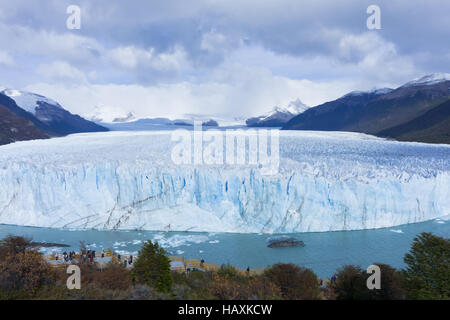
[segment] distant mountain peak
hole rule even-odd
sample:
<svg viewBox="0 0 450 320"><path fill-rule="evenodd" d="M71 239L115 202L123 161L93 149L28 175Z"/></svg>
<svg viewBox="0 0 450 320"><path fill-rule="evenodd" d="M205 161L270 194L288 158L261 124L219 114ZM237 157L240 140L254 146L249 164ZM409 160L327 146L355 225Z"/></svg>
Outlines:
<svg viewBox="0 0 450 320"><path fill-rule="evenodd" d="M30 121L40 130L44 133L50 136L56 136L82 132L87 132L108 131L107 129L92 122L88 121L81 117L73 114L63 108L58 102L41 95L24 91L12 89L6 89L0 92L0 102L17 116L24 118Z"/></svg>
<svg viewBox="0 0 450 320"><path fill-rule="evenodd" d="M395 89L389 88L375 88L369 91L353 91L343 96L344 97L357 96L361 96L365 94L371 94L380 95L389 93L393 91Z"/></svg>
<svg viewBox="0 0 450 320"><path fill-rule="evenodd" d="M380 88L371 90L370 93L373 93L378 95L390 93L390 92L394 91L394 89L385 87L386 88Z"/></svg>
<svg viewBox="0 0 450 320"><path fill-rule="evenodd" d="M276 106L270 111L263 116L267 118L275 114L276 113L288 113L294 115L300 114L310 107L306 105L298 98L297 99L290 102L286 107L282 107Z"/></svg>
<svg viewBox="0 0 450 320"><path fill-rule="evenodd" d="M39 107L40 103L46 103L57 107L62 108L60 104L53 100L41 95L30 92L23 91L14 89L4 89L1 93L13 99L17 104L20 107L26 111L36 115L35 108Z"/></svg>
<svg viewBox="0 0 450 320"><path fill-rule="evenodd" d="M409 82L402 86L402 87L406 87L422 85L431 85L436 84L441 82L450 81L450 73L435 73L427 75L417 78Z"/></svg>
<svg viewBox="0 0 450 320"><path fill-rule="evenodd" d="M284 108L284 111L285 110L295 115L296 115L303 112L310 107L308 106L302 102L298 97L297 99L290 102L287 107Z"/></svg>
<svg viewBox="0 0 450 320"><path fill-rule="evenodd" d="M272 127L276 127L281 126L288 122L289 120L308 109L309 109L309 106L305 105L299 98L290 102L286 107L282 107L276 106L270 111L262 116L250 118L246 120L246 126L259 126L263 127L265 126Z"/></svg>
<svg viewBox="0 0 450 320"><path fill-rule="evenodd" d="M135 116L132 112L128 112L125 116L121 117L114 118L112 122L117 123L124 122L128 122L136 120L136 118Z"/></svg>

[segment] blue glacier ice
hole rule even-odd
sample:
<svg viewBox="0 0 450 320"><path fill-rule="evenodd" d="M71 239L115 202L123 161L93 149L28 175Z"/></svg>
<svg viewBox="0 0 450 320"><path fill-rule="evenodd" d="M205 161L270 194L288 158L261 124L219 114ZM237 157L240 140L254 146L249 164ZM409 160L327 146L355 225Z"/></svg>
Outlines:
<svg viewBox="0 0 450 320"><path fill-rule="evenodd" d="M387 227L419 222L444 216L450 214L450 146L389 141L358 133L298 131L280 131L280 166L277 174L263 175L257 166L243 165L203 165L175 164L171 159L171 151L175 143L167 130L146 132L117 132L78 134L61 138L20 142L0 147L0 223L33 226L63 228L127 229L256 233L279 233L352 230Z"/></svg>

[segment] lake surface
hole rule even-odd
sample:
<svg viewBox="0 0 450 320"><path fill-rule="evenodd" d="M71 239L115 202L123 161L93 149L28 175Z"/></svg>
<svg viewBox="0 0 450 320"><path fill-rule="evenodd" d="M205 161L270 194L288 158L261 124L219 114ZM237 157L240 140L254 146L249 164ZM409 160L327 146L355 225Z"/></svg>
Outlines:
<svg viewBox="0 0 450 320"><path fill-rule="evenodd" d="M443 237L450 237L450 223L448 215L446 218L432 220L426 222L372 230L288 234L300 239L305 242L305 247L285 248L267 248L267 239L275 235L263 234L206 233L182 232L124 231L74 230L28 227L7 225L0 225L0 239L9 234L32 237L34 241L60 243L70 245L72 250L78 250L80 240L84 240L88 248L93 250L112 249L119 253L125 254L130 253L136 254L144 241L148 240L157 241L172 255L182 255L186 258L196 258L219 264L228 263L244 268L256 268L265 267L278 262L293 263L312 269L320 277L330 277L335 273L336 269L346 264L356 264L365 268L375 262L386 263L398 268L404 267L403 257L409 250L413 238L420 232L430 232ZM64 251L70 248L44 248L43 252Z"/></svg>

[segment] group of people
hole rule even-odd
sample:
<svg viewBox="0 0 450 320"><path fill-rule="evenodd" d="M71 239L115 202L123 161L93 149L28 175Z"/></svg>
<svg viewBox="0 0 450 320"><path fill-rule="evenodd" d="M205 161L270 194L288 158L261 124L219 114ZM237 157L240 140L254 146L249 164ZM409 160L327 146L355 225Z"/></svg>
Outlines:
<svg viewBox="0 0 450 320"><path fill-rule="evenodd" d="M67 263L71 263L74 259L76 255L76 251L72 251L68 252L64 251L62 254L62 258L59 253L55 253L55 260L60 260L61 258L63 262ZM92 263L94 260L96 256L96 251L94 250L88 250L86 251L84 250L80 252L80 256L82 260L86 261L87 260ZM102 249L101 253L101 257L104 259L105 255L104 249Z"/></svg>
<svg viewBox="0 0 450 320"><path fill-rule="evenodd" d="M55 260L59 260L64 262L65 263L71 263L75 258L76 252L75 254L75 251L66 252L66 251L62 253L62 258L60 253L55 253ZM82 261L88 261L92 264L98 253L94 250L82 250L80 253L79 257L80 257ZM131 255L128 257L124 257L124 260L123 258L119 253L117 256L119 262L124 262L125 266L134 264L133 263L133 256ZM101 258L105 258L105 253L104 249L102 249L100 254Z"/></svg>
<svg viewBox="0 0 450 320"><path fill-rule="evenodd" d="M92 250L87 250L87 252L82 252L82 254L81 255L83 260L84 260L88 259L87 260L92 263L93 262L95 257L96 257L96 251L94 250L90 251Z"/></svg>
<svg viewBox="0 0 450 320"><path fill-rule="evenodd" d="M74 251L70 251L68 254L65 250L62 255L62 258L63 262L67 263L72 262L75 256L75 252ZM56 261L57 260L59 260L59 256L57 253L55 256Z"/></svg>
<svg viewBox="0 0 450 320"><path fill-rule="evenodd" d="M334 274L330 279L331 283L335 283L337 279L337 276Z"/></svg>
<svg viewBox="0 0 450 320"><path fill-rule="evenodd" d="M133 263L133 257L131 254L128 258L128 260L125 256L124 261L125 266L130 265L134 264ZM119 261L120 262L122 261L122 257L119 253L117 257Z"/></svg>
<svg viewBox="0 0 450 320"><path fill-rule="evenodd" d="M316 279L318 280L318 283L321 288L325 288L326 287L330 284L332 284L336 283L337 277L335 274L333 276L328 279L329 278L324 279L320 278Z"/></svg>

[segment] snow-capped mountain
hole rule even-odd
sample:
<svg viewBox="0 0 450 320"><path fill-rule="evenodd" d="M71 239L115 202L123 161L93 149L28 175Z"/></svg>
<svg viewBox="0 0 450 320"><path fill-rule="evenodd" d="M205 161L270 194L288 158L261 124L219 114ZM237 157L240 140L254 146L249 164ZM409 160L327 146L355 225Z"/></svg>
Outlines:
<svg viewBox="0 0 450 320"><path fill-rule="evenodd" d="M57 102L41 95L29 92L12 89L6 89L0 92L0 102L11 111L18 116L23 117L34 123L38 129L51 136L59 136L73 133L86 132L108 131L109 130L90 121L86 120L79 116L73 114L66 110Z"/></svg>
<svg viewBox="0 0 450 320"><path fill-rule="evenodd" d="M18 116L11 111L6 107L0 104L0 145L6 144L18 141L42 139L48 138L48 136L37 128L32 122L25 118Z"/></svg>
<svg viewBox="0 0 450 320"><path fill-rule="evenodd" d="M132 111L125 111L119 108L107 105L97 106L99 105L93 107L91 111L83 114L84 118L94 122L101 123L125 123L135 121L139 119Z"/></svg>
<svg viewBox="0 0 450 320"><path fill-rule="evenodd" d="M422 77L420 77L409 82L402 86L403 87L419 86L424 85L432 85L443 82L450 81L450 73L434 73L432 74L426 75Z"/></svg>
<svg viewBox="0 0 450 320"><path fill-rule="evenodd" d="M62 108L59 103L53 100L38 94L12 89L6 89L0 92L11 98L15 101L18 106L26 111L36 115L36 109L40 107L41 105L46 104L54 106L58 108Z"/></svg>
<svg viewBox="0 0 450 320"><path fill-rule="evenodd" d="M318 106L311 108L290 120L282 129L292 130L356 131L400 140L436 143L450 143L450 111L448 107L450 102L450 74L442 73L427 75L409 82L395 89L386 88L369 91L357 91L351 92L336 100L327 102Z"/></svg>
<svg viewBox="0 0 450 320"><path fill-rule="evenodd" d="M391 92L395 89L389 88L378 88L380 89L375 89L368 91L353 91L343 96L343 97L356 96L369 95L373 95L373 96L386 94Z"/></svg>
<svg viewBox="0 0 450 320"><path fill-rule="evenodd" d="M250 118L246 120L246 125L250 127L278 127L282 126L294 117L308 109L309 107L303 103L300 99L295 99L297 100L292 101L285 107L281 107L275 106L272 110L265 114L261 116Z"/></svg>
<svg viewBox="0 0 450 320"><path fill-rule="evenodd" d="M135 116L132 112L128 112L126 116L122 117L118 117L113 119L113 122L116 123L120 123L132 121L137 119L136 118Z"/></svg>

